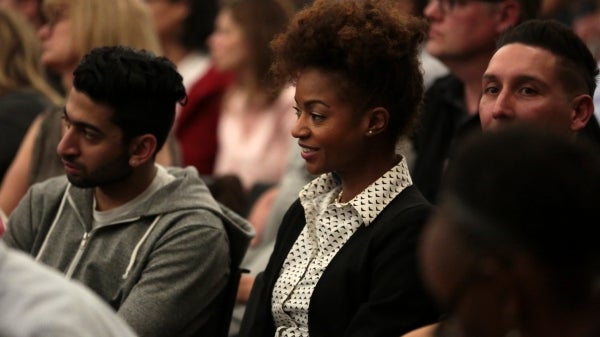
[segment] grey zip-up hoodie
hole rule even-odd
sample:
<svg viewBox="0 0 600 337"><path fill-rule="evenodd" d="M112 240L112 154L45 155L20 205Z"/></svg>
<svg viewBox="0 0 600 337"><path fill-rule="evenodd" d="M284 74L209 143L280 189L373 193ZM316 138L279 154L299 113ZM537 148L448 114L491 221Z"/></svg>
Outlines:
<svg viewBox="0 0 600 337"><path fill-rule="evenodd" d="M130 212L126 217L92 230L93 189L81 189L70 184L64 175L32 186L10 217L4 239L8 245L27 252L40 261L56 268L71 278L86 284L106 301L143 337L188 336L211 335L219 319L223 298L221 294L229 277L231 257L228 233L236 232L242 240L234 245L244 254L253 232L252 227L242 218L215 201L194 168L169 168L168 172L177 178L154 193L148 201Z"/></svg>

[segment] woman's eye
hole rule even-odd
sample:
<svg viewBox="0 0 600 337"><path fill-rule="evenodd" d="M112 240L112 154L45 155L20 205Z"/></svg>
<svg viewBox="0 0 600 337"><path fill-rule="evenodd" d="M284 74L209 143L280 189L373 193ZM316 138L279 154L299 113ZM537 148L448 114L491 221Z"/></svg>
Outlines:
<svg viewBox="0 0 600 337"><path fill-rule="evenodd" d="M313 121L318 122L322 121L326 118L322 115L314 112L310 112L312 113L310 114Z"/></svg>

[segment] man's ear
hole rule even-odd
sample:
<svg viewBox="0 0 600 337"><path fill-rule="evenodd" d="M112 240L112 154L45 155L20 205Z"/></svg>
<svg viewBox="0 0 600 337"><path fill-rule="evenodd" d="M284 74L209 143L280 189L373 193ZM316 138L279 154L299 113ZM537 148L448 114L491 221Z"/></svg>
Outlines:
<svg viewBox="0 0 600 337"><path fill-rule="evenodd" d="M133 138L130 143L129 148L129 165L134 168L154 159L157 147L157 141L155 136L151 134L145 134Z"/></svg>
<svg viewBox="0 0 600 337"><path fill-rule="evenodd" d="M593 99L588 95L584 94L578 96L573 99L572 103L571 118L571 123L570 128L574 133L584 128L592 116L594 112L594 108Z"/></svg>
<svg viewBox="0 0 600 337"><path fill-rule="evenodd" d="M517 0L506 0L497 5L501 7L497 14L496 30L498 34L500 34L509 28L513 26L517 25L521 15L522 11L523 11L520 4Z"/></svg>
<svg viewBox="0 0 600 337"><path fill-rule="evenodd" d="M387 127L389 123L390 116L388 110L382 107L377 107L368 111L366 115L367 121L367 125L366 136L372 136L378 134L384 131Z"/></svg>

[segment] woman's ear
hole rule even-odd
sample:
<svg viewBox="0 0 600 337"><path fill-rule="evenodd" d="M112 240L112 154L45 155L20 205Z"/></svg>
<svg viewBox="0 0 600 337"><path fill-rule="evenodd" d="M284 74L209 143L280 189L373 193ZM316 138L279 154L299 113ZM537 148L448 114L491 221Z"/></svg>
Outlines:
<svg viewBox="0 0 600 337"><path fill-rule="evenodd" d="M146 162L153 161L154 159L157 147L157 141L155 136L151 134L145 134L133 138L130 143L129 148L129 165L134 168L146 163Z"/></svg>
<svg viewBox="0 0 600 337"><path fill-rule="evenodd" d="M377 107L368 111L366 116L367 120L367 130L366 132L367 136L372 136L378 134L382 132L387 128L389 121L389 114L388 110L382 107Z"/></svg>

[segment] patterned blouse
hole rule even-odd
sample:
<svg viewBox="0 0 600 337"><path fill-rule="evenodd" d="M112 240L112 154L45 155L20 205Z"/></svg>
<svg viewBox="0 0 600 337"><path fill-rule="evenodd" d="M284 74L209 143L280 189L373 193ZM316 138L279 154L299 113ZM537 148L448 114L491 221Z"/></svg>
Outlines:
<svg viewBox="0 0 600 337"><path fill-rule="evenodd" d="M276 328L276 337L308 337L308 311L312 292L325 269L336 254L361 225L369 226L384 208L404 189L413 184L404 157L399 163L347 203L338 203L341 187L332 173L323 174L304 187L300 194L300 200L305 212L306 224L287 256L273 290L271 308Z"/></svg>

